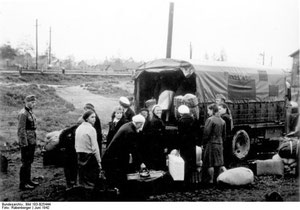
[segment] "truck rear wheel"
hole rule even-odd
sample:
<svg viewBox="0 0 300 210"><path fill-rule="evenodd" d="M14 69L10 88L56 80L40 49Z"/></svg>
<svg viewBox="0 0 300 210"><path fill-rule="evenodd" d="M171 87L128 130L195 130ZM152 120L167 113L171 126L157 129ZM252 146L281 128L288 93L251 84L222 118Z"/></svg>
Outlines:
<svg viewBox="0 0 300 210"><path fill-rule="evenodd" d="M232 152L233 156L241 160L245 158L248 154L250 149L250 138L248 134L245 130L237 130L234 136L233 135L232 146Z"/></svg>

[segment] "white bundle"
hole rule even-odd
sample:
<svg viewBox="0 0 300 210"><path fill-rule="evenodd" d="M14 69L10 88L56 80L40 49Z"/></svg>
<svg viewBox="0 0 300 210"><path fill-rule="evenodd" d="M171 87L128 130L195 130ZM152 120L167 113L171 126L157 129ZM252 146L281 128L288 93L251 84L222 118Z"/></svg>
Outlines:
<svg viewBox="0 0 300 210"><path fill-rule="evenodd" d="M242 167L238 167L236 168L230 169L225 171L218 176L217 178L217 182L219 183L223 183L228 184L234 186L241 186L251 184L254 182L254 175L252 171L248 168Z"/></svg>

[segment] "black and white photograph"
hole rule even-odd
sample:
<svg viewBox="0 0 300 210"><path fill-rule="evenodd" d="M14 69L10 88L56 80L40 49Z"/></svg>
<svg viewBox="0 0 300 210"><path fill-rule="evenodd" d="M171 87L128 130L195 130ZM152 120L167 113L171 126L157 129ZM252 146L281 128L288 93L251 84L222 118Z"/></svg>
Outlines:
<svg viewBox="0 0 300 210"><path fill-rule="evenodd" d="M117 204L117 208L178 208L174 204L185 202L194 206L179 205L179 208L233 208L227 205L248 202L238 207L256 203L273 204L272 208L276 207L275 202L285 203L289 209L299 200L300 121L299 116L300 92L299 67L300 33L299 0L32 0L0 0L0 143L1 165L0 180L0 200L2 209L32 209L99 208Z"/></svg>

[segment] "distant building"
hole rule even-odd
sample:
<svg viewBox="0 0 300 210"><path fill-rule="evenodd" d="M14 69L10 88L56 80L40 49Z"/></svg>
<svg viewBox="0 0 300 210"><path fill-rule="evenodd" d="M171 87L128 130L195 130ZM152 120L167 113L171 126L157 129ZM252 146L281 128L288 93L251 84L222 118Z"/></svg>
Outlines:
<svg viewBox="0 0 300 210"><path fill-rule="evenodd" d="M290 55L293 59L292 69L291 78L291 89L292 101L294 101L298 102L299 105L300 103L300 87L299 70L299 49Z"/></svg>

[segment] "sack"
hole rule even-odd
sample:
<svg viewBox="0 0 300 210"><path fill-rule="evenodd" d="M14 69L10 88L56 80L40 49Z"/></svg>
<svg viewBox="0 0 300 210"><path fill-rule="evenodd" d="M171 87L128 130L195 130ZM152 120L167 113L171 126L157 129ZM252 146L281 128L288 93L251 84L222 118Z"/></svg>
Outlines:
<svg viewBox="0 0 300 210"><path fill-rule="evenodd" d="M62 130L58 131L54 131L47 134L46 135L45 140L44 138L44 142L46 142L45 147L44 145L44 149L47 151L50 151L56 148L59 143L59 137L62 131Z"/></svg>
<svg viewBox="0 0 300 210"><path fill-rule="evenodd" d="M172 104L174 93L175 92L170 90L166 90L162 92L159 96L158 103L157 103L161 108L163 110L169 110Z"/></svg>
<svg viewBox="0 0 300 210"><path fill-rule="evenodd" d="M182 157L170 154L169 153L168 158L169 161L168 166L169 172L172 177L174 181L183 181L184 179L184 166L185 164L183 159L182 158Z"/></svg>
<svg viewBox="0 0 300 210"><path fill-rule="evenodd" d="M223 183L228 184L234 186L241 186L251 184L254 182L254 175L252 171L248 168L242 167L238 167L236 168L230 169L225 171L218 176L217 178L217 182L219 183Z"/></svg>
<svg viewBox="0 0 300 210"><path fill-rule="evenodd" d="M256 165L256 175L278 175L283 176L284 174L284 165L282 160L277 160L269 159L267 160L259 160L255 161Z"/></svg>
<svg viewBox="0 0 300 210"><path fill-rule="evenodd" d="M280 154L275 154L272 158L272 160L279 161L283 161L283 159L278 155Z"/></svg>

